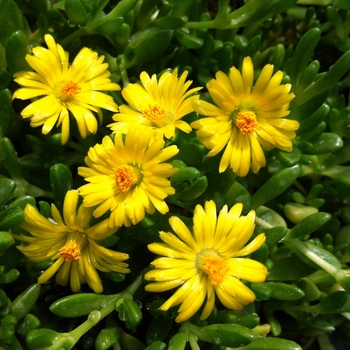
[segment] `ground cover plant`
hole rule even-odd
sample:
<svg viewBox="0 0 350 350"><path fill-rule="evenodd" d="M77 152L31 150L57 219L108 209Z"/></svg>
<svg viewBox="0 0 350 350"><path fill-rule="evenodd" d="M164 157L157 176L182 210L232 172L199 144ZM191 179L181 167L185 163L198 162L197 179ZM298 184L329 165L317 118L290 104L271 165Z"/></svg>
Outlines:
<svg viewBox="0 0 350 350"><path fill-rule="evenodd" d="M349 105L350 65L350 2L345 0L35 0L0 0L0 349L195 350L265 350L350 350L350 109Z"/></svg>

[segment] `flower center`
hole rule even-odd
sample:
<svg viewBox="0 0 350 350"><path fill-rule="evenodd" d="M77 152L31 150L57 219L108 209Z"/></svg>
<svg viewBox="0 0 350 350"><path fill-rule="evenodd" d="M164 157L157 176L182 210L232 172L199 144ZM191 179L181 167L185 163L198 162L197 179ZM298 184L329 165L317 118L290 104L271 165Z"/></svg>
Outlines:
<svg viewBox="0 0 350 350"><path fill-rule="evenodd" d="M229 267L227 261L220 256L215 252L211 250L206 250L201 252L197 259L197 268L201 271L207 274L209 278L212 285L216 285L222 283L226 275L229 271Z"/></svg>
<svg viewBox="0 0 350 350"><path fill-rule="evenodd" d="M80 260L80 245L73 241L69 241L71 242L67 242L64 247L59 250L60 255L63 257L65 261L75 261L75 262Z"/></svg>
<svg viewBox="0 0 350 350"><path fill-rule="evenodd" d="M129 165L123 165L118 168L115 173L115 178L116 184L118 188L121 192L125 192L127 191L136 184L140 183L142 176L140 169L138 167Z"/></svg>
<svg viewBox="0 0 350 350"><path fill-rule="evenodd" d="M257 129L258 128L258 124L256 116L254 112L247 110L241 110L238 114L236 121L236 125L240 130L243 134L250 134L254 133Z"/></svg>
<svg viewBox="0 0 350 350"><path fill-rule="evenodd" d="M81 89L79 85L76 83L72 81L68 81L70 82L66 82L61 85L60 90L61 93L66 96L72 97L76 95L80 92Z"/></svg>
<svg viewBox="0 0 350 350"><path fill-rule="evenodd" d="M87 238L86 234L81 232L76 231L72 231L74 232L69 233L66 243L59 251L60 254L64 259L66 262L72 261L76 262L80 260L81 252L81 251L87 240Z"/></svg>
<svg viewBox="0 0 350 350"><path fill-rule="evenodd" d="M166 111L161 107L156 105L149 105L148 108L143 110L142 113L143 117L145 118L152 123L157 127L164 127L168 125L173 121L173 117L171 113Z"/></svg>

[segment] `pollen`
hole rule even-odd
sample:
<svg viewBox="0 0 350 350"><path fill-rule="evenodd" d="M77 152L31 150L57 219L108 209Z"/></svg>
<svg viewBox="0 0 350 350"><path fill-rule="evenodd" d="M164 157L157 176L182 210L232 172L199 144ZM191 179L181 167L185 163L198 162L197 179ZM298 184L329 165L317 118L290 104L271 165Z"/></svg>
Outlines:
<svg viewBox="0 0 350 350"><path fill-rule="evenodd" d="M64 260L68 262L70 261L74 261L76 262L80 260L80 252L81 248L80 245L73 241L70 241L66 243L64 247L62 247L59 251L60 255L64 258Z"/></svg>
<svg viewBox="0 0 350 350"><path fill-rule="evenodd" d="M258 124L256 116L254 112L245 110L241 110L238 114L236 121L236 125L240 130L243 134L250 134L254 133L257 129L258 128Z"/></svg>
<svg viewBox="0 0 350 350"><path fill-rule="evenodd" d="M164 127L168 125L173 121L173 117L171 113L166 111L161 107L156 105L149 105L148 108L143 110L142 113L143 117L153 124L154 126L159 127Z"/></svg>
<svg viewBox="0 0 350 350"><path fill-rule="evenodd" d="M217 285L224 281L225 276L229 271L229 267L227 261L215 253L213 252L204 251L198 259L197 266L202 272L207 274L210 281L212 285Z"/></svg>
<svg viewBox="0 0 350 350"><path fill-rule="evenodd" d="M72 97L76 95L80 92L81 89L79 85L76 83L72 81L68 81L63 84L60 89L62 94L68 97Z"/></svg>
<svg viewBox="0 0 350 350"><path fill-rule="evenodd" d="M118 188L121 192L126 192L136 184L140 182L141 174L140 170L137 167L129 165L123 165L116 170L115 174L115 178L116 184Z"/></svg>

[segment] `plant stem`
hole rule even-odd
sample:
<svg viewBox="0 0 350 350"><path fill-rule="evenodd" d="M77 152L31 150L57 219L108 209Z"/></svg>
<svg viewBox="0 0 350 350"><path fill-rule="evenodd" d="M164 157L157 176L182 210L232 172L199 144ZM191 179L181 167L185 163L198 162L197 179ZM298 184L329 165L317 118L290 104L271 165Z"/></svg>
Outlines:
<svg viewBox="0 0 350 350"><path fill-rule="evenodd" d="M107 306L99 311L95 310L90 313L87 320L75 329L69 333L64 333L57 337L56 340L52 346L45 348L48 350L56 350L61 349L72 348L78 341L81 337L93 327L101 320L109 314L115 310L116 301L120 298L115 298L111 299Z"/></svg>
<svg viewBox="0 0 350 350"><path fill-rule="evenodd" d="M256 223L264 228L268 229L271 228L275 227L264 220L256 216L255 219L255 221Z"/></svg>
<svg viewBox="0 0 350 350"><path fill-rule="evenodd" d="M130 286L127 287L124 292L130 293L131 295L135 295L134 294L139 287L141 286L144 273L141 273Z"/></svg>
<svg viewBox="0 0 350 350"><path fill-rule="evenodd" d="M73 33L69 35L64 39L60 42L61 46L65 48L66 47L70 44L75 40L80 37L86 34L86 29L84 28L80 28L74 32Z"/></svg>
<svg viewBox="0 0 350 350"><path fill-rule="evenodd" d="M117 57L117 62L120 72L123 84L124 88L125 87L129 84L129 80L126 68L125 63L124 55L121 55Z"/></svg>
<svg viewBox="0 0 350 350"><path fill-rule="evenodd" d="M53 198L53 196L52 192L44 190L36 186L29 183L24 179L23 178L19 180L16 180L17 184L14 194L16 197L24 194L29 195L35 197L40 197Z"/></svg>
<svg viewBox="0 0 350 350"><path fill-rule="evenodd" d="M122 350L119 342L118 342L114 344L113 345L113 350Z"/></svg>
<svg viewBox="0 0 350 350"><path fill-rule="evenodd" d="M200 346L199 348L197 341L197 337L193 334L190 333L189 336L189 342L192 350L200 350Z"/></svg>
<svg viewBox="0 0 350 350"><path fill-rule="evenodd" d="M89 313L88 319L72 331L69 333L63 333L59 336L57 338L53 345L47 348L47 350L55 350L64 349L68 346L70 349L77 343L80 338L100 321L111 313L116 309L116 302L122 298L123 298L123 295L133 295L142 283L143 274L140 274L131 285L130 285L122 292L115 295L115 297L110 300L106 307L102 308L100 311L96 310Z"/></svg>
<svg viewBox="0 0 350 350"><path fill-rule="evenodd" d="M289 241L285 241L285 245L294 251L297 251L305 256L331 275L349 294L350 292L350 277L348 272L338 268L332 265L325 260L321 257L307 248L307 246L297 239L294 239Z"/></svg>

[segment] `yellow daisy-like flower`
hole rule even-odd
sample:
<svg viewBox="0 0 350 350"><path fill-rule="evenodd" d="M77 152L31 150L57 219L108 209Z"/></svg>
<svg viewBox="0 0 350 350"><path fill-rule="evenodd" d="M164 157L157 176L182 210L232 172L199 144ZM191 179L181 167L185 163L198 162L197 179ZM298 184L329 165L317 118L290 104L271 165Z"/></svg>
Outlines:
<svg viewBox="0 0 350 350"><path fill-rule="evenodd" d="M289 104L295 95L289 92L291 88L290 84L281 85L283 74L280 70L273 75L273 66L269 64L264 66L253 88L254 70L251 58L247 56L243 62L241 74L235 67L231 68L228 76L222 72L218 72L215 79L211 80L207 83L207 88L211 97L217 106L202 100L193 101L193 106L196 112L206 117L193 122L191 126L196 129L200 141L210 150L207 156L215 156L225 148L220 162L219 171L224 172L229 165L240 176L246 176L250 168L256 173L266 164L265 156L262 148L268 151L276 147L289 153L292 149L292 140L296 135L295 131L300 127L298 121L282 118L289 114Z"/></svg>
<svg viewBox="0 0 350 350"><path fill-rule="evenodd" d="M126 135L116 134L113 142L109 136L104 137L101 144L96 145L90 149L85 161L88 167L78 167L78 174L90 183L79 188L80 193L84 198L83 204L88 207L98 206L93 213L94 217L99 217L110 210L109 227L136 224L145 218L145 213L153 214L156 210L164 215L169 209L164 200L167 196L176 193L168 179L177 170L170 163L162 163L178 153L178 149L175 145L164 148L165 142L162 138L155 138L153 130L139 127L130 129Z"/></svg>
<svg viewBox="0 0 350 350"><path fill-rule="evenodd" d="M95 293L101 293L103 289L101 280L96 270L107 272L115 271L122 273L129 273L128 265L122 261L128 259L128 254L117 252L100 246L96 240L100 240L110 236L116 232L117 228L112 229L108 227L108 218L90 227L89 223L92 217L92 209L81 205L77 209L79 195L77 190L71 190L66 193L63 209L63 220L55 205L51 204L52 219L48 219L43 216L31 205L27 204L24 211L24 221L20 226L31 233L30 237L23 235L14 235L15 238L24 242L17 248L33 262L42 262L50 259L55 261L38 279L38 284L46 283L54 274L57 284L65 286L70 279L70 286L73 292L78 292L82 284L87 283Z"/></svg>
<svg viewBox="0 0 350 350"><path fill-rule="evenodd" d="M207 299L201 315L201 320L206 319L212 312L215 302L215 294L224 306L230 309L238 311L245 305L255 300L255 295L240 279L256 283L264 282L268 272L264 265L254 260L242 257L255 251L262 246L266 238L264 233L260 234L252 241L244 247L253 234L254 229L255 211L250 211L247 216L240 216L242 211L242 204L236 204L228 211L226 204L217 216L216 204L212 201L207 201L204 208L198 204L194 210L193 225L193 234L179 218L173 216L168 220L175 234L167 232L160 232L160 237L164 243L153 243L148 245L149 251L162 256L151 263L157 268L146 273L145 279L157 282L146 285L146 290L152 292L163 292L179 286L177 290L159 309L165 311L174 306L181 304L178 310L177 322L182 322L192 317Z"/></svg>
<svg viewBox="0 0 350 350"><path fill-rule="evenodd" d="M147 126L153 129L159 134L163 135L168 139L174 136L176 128L188 133L192 130L189 124L180 119L193 111L192 102L200 97L192 94L202 88L198 87L187 91L192 81L185 82L188 73L186 70L178 79L177 68L172 73L168 72L163 73L158 82L155 74L150 78L146 72L141 73L140 78L142 85L136 84L128 84L122 91L122 95L129 105L121 105L119 108L119 113L114 115L113 118L116 122L108 126L116 133L118 132L127 133L130 127L142 125Z"/></svg>
<svg viewBox="0 0 350 350"><path fill-rule="evenodd" d="M69 110L76 120L81 137L84 138L89 134L97 133L98 123L93 112L98 114L100 121L102 121L102 108L115 112L119 110L112 97L98 91L115 91L120 90L120 86L109 79L111 74L108 70L108 63L103 63L104 56L98 57L97 53L85 47L78 54L71 65L69 65L69 56L60 45L55 42L52 36L47 34L45 38L48 49L41 47L32 48L33 55L27 55L26 60L35 72L18 72L14 74L15 81L23 87L15 91L13 98L25 100L45 96L33 102L23 110L21 114L23 118L31 118L30 126L35 127L43 125L42 130L43 135L49 133L57 122L57 126L62 125L62 145L68 141L70 125L69 116Z"/></svg>

